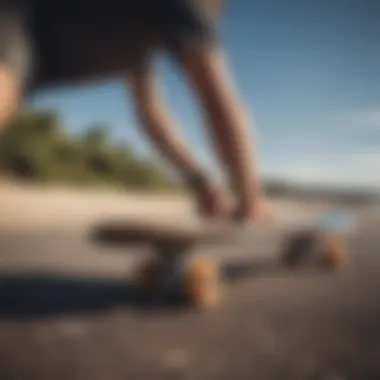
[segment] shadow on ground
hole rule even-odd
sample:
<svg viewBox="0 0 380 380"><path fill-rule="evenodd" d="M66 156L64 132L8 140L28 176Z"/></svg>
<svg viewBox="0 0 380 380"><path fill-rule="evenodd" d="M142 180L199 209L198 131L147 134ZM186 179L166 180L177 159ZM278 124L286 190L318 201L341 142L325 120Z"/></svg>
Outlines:
<svg viewBox="0 0 380 380"><path fill-rule="evenodd" d="M133 284L121 279L98 277L82 277L71 275L65 275L50 272L44 273L0 274L0 318L34 318L66 314L79 314L103 311L119 306L125 306L142 312L148 308L152 311L179 311L186 305L177 297L167 299L163 301L146 297L133 286ZM257 261L246 263L228 263L222 267L222 278L230 283L250 276L255 277L261 275L272 275L279 272L284 273L284 269L264 262Z"/></svg>
<svg viewBox="0 0 380 380"><path fill-rule="evenodd" d="M0 316L12 318L17 317L35 317L48 316L60 314L83 313L100 311L109 309L116 305L124 303L128 300L137 302L137 298L135 293L131 287L127 286L123 282L110 279L96 278L84 278L65 275L65 276L52 273L46 274L29 274L3 275L0 279Z"/></svg>

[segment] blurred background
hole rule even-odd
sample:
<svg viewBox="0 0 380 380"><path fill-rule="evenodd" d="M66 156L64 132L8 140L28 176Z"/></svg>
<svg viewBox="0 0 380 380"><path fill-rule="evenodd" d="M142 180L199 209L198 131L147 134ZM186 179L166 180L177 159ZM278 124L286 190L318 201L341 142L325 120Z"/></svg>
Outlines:
<svg viewBox="0 0 380 380"><path fill-rule="evenodd" d="M379 190L378 169L380 111L379 106L379 87L376 79L380 58L377 47L377 36L380 28L376 17L378 10L375 2L368 1L359 6L353 1L331 3L323 1L313 5L292 1L285 6L278 1L249 3L243 0L227 3L222 22L222 33L238 87L252 119L252 134L257 128L262 177L305 184L329 185L339 187ZM139 130L122 78L108 80L77 87L63 88L36 94L26 105L27 113L23 112L2 142L1 161L4 173L44 181L95 183L119 183L125 186L167 187L165 179L160 179L151 164L156 158ZM183 135L208 168L217 168L196 101L172 62L164 56L157 64L162 80L166 98L179 122ZM116 168L115 160L122 166L129 163L130 169ZM134 170L132 162L141 162L140 170ZM27 157L29 164L21 164ZM148 181L147 176L157 177Z"/></svg>
<svg viewBox="0 0 380 380"><path fill-rule="evenodd" d="M153 151L139 130L122 77L75 87L65 87L36 94L28 100L0 140L0 379L5 379L233 379L376 379L380 377L378 247L380 182L380 93L379 6L376 1L264 1L236 0L227 2L222 27L226 50L240 91L252 121L252 134L257 135L261 171L264 188L277 217L285 220L337 209L355 213L360 228L349 242L357 269L344 277L312 274L305 276L264 273L227 291L225 303L212 314L135 311L126 301L125 275L138 255L111 255L112 250L92 246L83 234L95 223L111 216L183 221L195 219L190 197L173 172ZM167 101L178 121L184 138L202 161L216 176L220 175L196 100L188 90L173 62L164 57L157 62ZM261 249L253 245L243 248L248 255Z"/></svg>

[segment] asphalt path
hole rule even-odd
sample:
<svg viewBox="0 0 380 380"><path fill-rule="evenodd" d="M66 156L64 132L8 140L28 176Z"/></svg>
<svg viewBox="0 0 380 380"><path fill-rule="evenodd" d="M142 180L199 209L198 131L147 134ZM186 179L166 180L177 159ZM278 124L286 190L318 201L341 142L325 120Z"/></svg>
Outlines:
<svg viewBox="0 0 380 380"><path fill-rule="evenodd" d="M237 275L247 257L251 259L249 276L233 276L226 282L224 300L215 310L205 313L164 305L160 307L144 304L128 285L128 279L135 263L149 253L142 250L126 255L119 250L95 246L79 234L64 232L24 234L8 233L0 234L0 379L40 380L71 379L91 380L132 379L316 379L334 380L347 379L380 379L380 300L379 218L367 218L362 220L357 231L349 238L350 264L346 270L337 274L307 270L292 272L276 267L272 256L249 245L239 252L226 251L225 258ZM240 264L233 267L233 258Z"/></svg>

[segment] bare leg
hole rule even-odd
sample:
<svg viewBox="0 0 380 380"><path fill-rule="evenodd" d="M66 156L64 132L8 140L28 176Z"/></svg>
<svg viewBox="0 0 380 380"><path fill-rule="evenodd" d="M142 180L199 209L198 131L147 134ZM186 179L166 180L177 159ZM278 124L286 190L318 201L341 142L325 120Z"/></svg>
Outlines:
<svg viewBox="0 0 380 380"><path fill-rule="evenodd" d="M5 66L0 65L0 136L1 134L1 129L8 123L10 119L14 114L19 105L20 95L20 84L15 75Z"/></svg>
<svg viewBox="0 0 380 380"><path fill-rule="evenodd" d="M198 202L199 210L203 216L210 217L221 217L227 210L224 204L222 195L218 188L203 171L194 157L188 150L183 141L177 133L173 119L170 116L162 100L162 95L159 89L156 76L150 64L134 72L131 76L131 81L132 93L135 101L136 111L141 123L143 129L160 153L173 164L175 168L179 170L194 192Z"/></svg>
<svg viewBox="0 0 380 380"><path fill-rule="evenodd" d="M225 60L221 52L216 48L198 48L188 50L181 55L180 61L204 108L220 158L228 170L232 186L238 196L238 204L234 214L237 219L256 218L261 218L266 215L266 211L263 207L259 178L256 162L252 149L252 142L247 130L247 120L241 103L233 86Z"/></svg>

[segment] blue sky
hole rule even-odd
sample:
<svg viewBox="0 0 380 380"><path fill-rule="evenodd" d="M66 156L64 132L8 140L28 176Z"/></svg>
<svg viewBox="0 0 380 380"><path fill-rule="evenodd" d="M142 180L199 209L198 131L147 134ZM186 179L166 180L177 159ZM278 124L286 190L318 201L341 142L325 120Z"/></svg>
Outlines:
<svg viewBox="0 0 380 380"><path fill-rule="evenodd" d="M222 31L229 60L240 92L252 121L251 131L259 139L259 156L263 175L274 175L309 183L318 182L380 187L380 42L380 25L378 18L380 7L375 0L322 0L311 2L296 0L230 0L222 24ZM39 108L57 108L62 114L64 123L71 132L79 133L91 123L107 123L113 138L127 141L141 154L151 154L151 149L137 127L129 101L129 96L121 81L113 80L74 88L62 89L37 94L29 103ZM162 75L163 91L184 136L195 153L210 167L215 163L195 99L187 89L175 66L165 58L158 62L157 68Z"/></svg>

